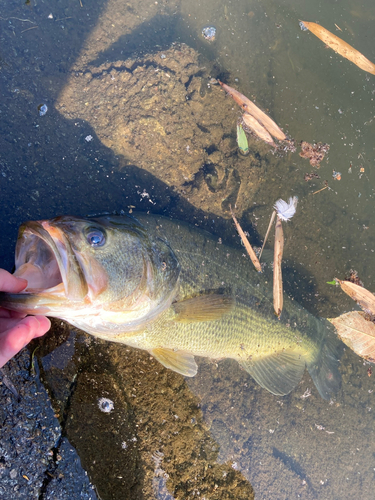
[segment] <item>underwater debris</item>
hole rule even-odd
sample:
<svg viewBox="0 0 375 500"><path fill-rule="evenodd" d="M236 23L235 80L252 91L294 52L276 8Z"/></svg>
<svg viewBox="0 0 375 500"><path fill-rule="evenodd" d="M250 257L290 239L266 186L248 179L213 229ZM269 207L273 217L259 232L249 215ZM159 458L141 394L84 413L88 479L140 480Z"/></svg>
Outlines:
<svg viewBox="0 0 375 500"><path fill-rule="evenodd" d="M280 199L275 203L274 207L277 212L278 217L283 221L289 221L294 215L296 211L296 207L298 202L298 198L299 197L295 196L294 197L290 197L288 202L283 201L285 200Z"/></svg>
<svg viewBox="0 0 375 500"><path fill-rule="evenodd" d="M245 156L249 154L249 150L247 138L245 133L241 124L237 124L237 142L239 149L240 153Z"/></svg>
<svg viewBox="0 0 375 500"><path fill-rule="evenodd" d="M215 40L217 31L215 27L213 26L207 26L202 29L202 35L207 41L212 42Z"/></svg>
<svg viewBox="0 0 375 500"><path fill-rule="evenodd" d="M274 309L277 316L280 317L283 306L283 295L282 272L281 266L283 253L284 242L284 238L282 226L282 221L289 221L295 214L298 201L298 197L294 196L289 198L289 202L285 202L284 200L280 199L275 203L274 207L277 214L277 219L275 229L274 259L273 276L273 299Z"/></svg>
<svg viewBox="0 0 375 500"><path fill-rule="evenodd" d="M271 136L267 130L258 120L251 115L247 113L245 113L242 118L243 118L243 122L245 126L259 138L265 142L275 147L277 147L273 140Z"/></svg>
<svg viewBox="0 0 375 500"><path fill-rule="evenodd" d="M370 362L375 363L375 296L361 285L348 281L335 280L340 284L342 290L350 296L361 307L363 311L354 311L340 315L341 316L329 320L335 326L337 334L344 343L357 354Z"/></svg>
<svg viewBox="0 0 375 500"><path fill-rule="evenodd" d="M282 271L281 267L283 251L284 243L284 239L282 225L280 217L278 215L275 228L274 260L273 273L273 303L275 312L278 317L280 317L282 311L283 305L283 292L282 275Z"/></svg>
<svg viewBox="0 0 375 500"><path fill-rule="evenodd" d="M361 69L375 75L375 64L368 60L365 56L350 45L318 24L311 22L300 21L299 25L303 31L309 30L329 47L337 53L355 64Z"/></svg>
<svg viewBox="0 0 375 500"><path fill-rule="evenodd" d="M349 274L349 276L345 278L345 281L348 281L353 283L357 285L362 287L364 286L362 280L360 279L357 271L353 269L350 269Z"/></svg>
<svg viewBox="0 0 375 500"><path fill-rule="evenodd" d="M276 211L275 209L272 213L268 228L264 239L263 244L260 251L259 255L259 259L260 259L266 242L270 231L271 227L276 215Z"/></svg>
<svg viewBox="0 0 375 500"><path fill-rule="evenodd" d="M319 168L321 162L324 158L325 154L329 151L330 147L327 143L323 143L319 142L317 143L311 144L305 141L301 141L301 152L298 154L303 158L309 159L311 165L315 167Z"/></svg>
<svg viewBox="0 0 375 500"><path fill-rule="evenodd" d="M260 263L244 232L241 227L236 218L232 210L231 205L230 207L230 211L237 230L246 249L255 267L258 272L262 272L261 264Z"/></svg>
<svg viewBox="0 0 375 500"><path fill-rule="evenodd" d="M245 113L243 116L244 122L246 116L250 115L263 127L267 130L267 132L277 139L283 141L287 139L286 135L270 117L259 108L249 99L241 93L229 86L218 80L218 82L221 86L235 101L241 108Z"/></svg>
<svg viewBox="0 0 375 500"><path fill-rule="evenodd" d="M330 322L335 326L337 334L346 345L357 354L363 358L375 364L375 326L374 322L366 318L366 314L361 311L353 311L348 313L343 314L337 318L329 319Z"/></svg>
<svg viewBox="0 0 375 500"><path fill-rule="evenodd" d="M375 296L370 292L360 285L350 281L346 281L336 280L340 285L341 289L354 300L356 301L366 314L375 315Z"/></svg>
<svg viewBox="0 0 375 500"><path fill-rule="evenodd" d="M305 173L304 180L307 182L315 178L319 179L321 177L318 174L314 173Z"/></svg>
<svg viewBox="0 0 375 500"><path fill-rule="evenodd" d="M105 413L109 413L114 409L114 405L113 401L107 398L103 398L103 397L98 399L98 406L101 411Z"/></svg>
<svg viewBox="0 0 375 500"><path fill-rule="evenodd" d="M46 104L40 104L38 107L39 116L45 116L48 110L48 108Z"/></svg>

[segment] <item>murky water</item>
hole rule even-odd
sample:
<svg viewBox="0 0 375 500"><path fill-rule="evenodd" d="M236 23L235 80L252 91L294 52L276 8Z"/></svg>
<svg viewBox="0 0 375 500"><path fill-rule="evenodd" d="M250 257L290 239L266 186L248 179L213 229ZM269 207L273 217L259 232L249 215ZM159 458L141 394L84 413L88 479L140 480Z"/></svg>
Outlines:
<svg viewBox="0 0 375 500"><path fill-rule="evenodd" d="M374 61L373 27L375 8L372 1L313 2L231 1L122 1L93 2L64 0L56 4L39 0L23 3L4 0L0 14L1 46L0 184L2 205L0 257L2 266L11 269L17 229L21 221L71 213L76 215L133 209L161 213L195 223L231 243L239 240L229 219L228 206L236 204L241 223L257 244L264 237L274 201L294 195L300 197L296 215L285 227L285 290L313 313L331 318L354 307L341 291L325 283L356 269L367 288L375 292L374 186L375 78L324 46L311 32L299 29L299 20L318 22ZM259 387L232 361L213 364L201 359L198 375L189 381L163 368L146 353L96 341L57 324L40 354L46 384L50 387L66 432L102 498L251 498L252 487L256 499L326 499L373 498L375 462L373 377L362 360L347 350L342 361L343 388L333 401L322 401L307 373L299 386L287 397L276 398ZM272 154L269 147L251 138L249 157L238 155L234 132L241 111L234 102L209 81L217 76L255 101L296 141L329 143L331 149L317 170L297 153ZM102 396L114 402L114 411L102 413L97 402ZM207 41L201 33L204 26L216 27L215 41ZM319 177L305 182L305 173L316 173ZM333 171L341 171L341 181L333 179ZM44 103L48 109L43 117L38 111Z"/></svg>

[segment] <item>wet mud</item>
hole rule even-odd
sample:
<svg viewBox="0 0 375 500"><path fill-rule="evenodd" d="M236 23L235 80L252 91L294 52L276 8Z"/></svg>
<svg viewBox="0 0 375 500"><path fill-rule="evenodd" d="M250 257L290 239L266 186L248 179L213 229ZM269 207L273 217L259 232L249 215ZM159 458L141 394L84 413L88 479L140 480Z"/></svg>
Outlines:
<svg viewBox="0 0 375 500"><path fill-rule="evenodd" d="M173 44L170 48L148 54L142 57L116 61L96 66L89 65L71 76L56 105L57 110L65 117L72 120L79 118L88 122L95 130L102 143L118 155L120 169L125 172L128 165L135 165L151 173L199 209L219 215L229 215L229 205L236 206L240 214L249 207L260 182L264 177L270 161L277 161L272 155L273 148L254 138L250 138L250 154L244 158L239 151L236 141L236 124L241 115L240 111L218 86L211 82L211 77L216 76L220 70L200 57L198 52L184 44ZM152 204L152 193L141 191L139 195L145 197Z"/></svg>

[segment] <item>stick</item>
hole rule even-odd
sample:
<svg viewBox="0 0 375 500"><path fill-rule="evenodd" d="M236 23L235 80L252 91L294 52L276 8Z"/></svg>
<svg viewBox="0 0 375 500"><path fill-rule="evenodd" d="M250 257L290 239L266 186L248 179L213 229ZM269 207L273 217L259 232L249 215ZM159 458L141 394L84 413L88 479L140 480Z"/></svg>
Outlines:
<svg viewBox="0 0 375 500"><path fill-rule="evenodd" d="M271 216L270 222L266 233L262 247L259 255L259 259L260 259L266 242L271 228L273 222L276 214L276 210L275 212L274 210Z"/></svg>
<svg viewBox="0 0 375 500"><path fill-rule="evenodd" d="M283 252L284 240L282 225L281 221L279 217L277 217L275 232L274 258L273 281L273 297L274 309L277 316L280 317L282 311L283 305L283 295L282 274L281 265Z"/></svg>
<svg viewBox="0 0 375 500"><path fill-rule="evenodd" d="M261 264L260 263L246 236L236 218L232 210L231 205L230 208L231 214L235 224L237 230L242 240L250 258L258 272L262 272Z"/></svg>
<svg viewBox="0 0 375 500"><path fill-rule="evenodd" d="M28 19L23 19L11 16L7 18L0 17L1 20L15 19L18 20L22 22L29 22L33 24L34 24L36 23Z"/></svg>
<svg viewBox="0 0 375 500"><path fill-rule="evenodd" d="M326 186L322 188L321 189L316 191L311 194L314 195L328 188L328 186Z"/></svg>
<svg viewBox="0 0 375 500"><path fill-rule="evenodd" d="M31 27L24 30L20 32L21 34L30 30L38 28L38 26L33 26L35 27Z"/></svg>

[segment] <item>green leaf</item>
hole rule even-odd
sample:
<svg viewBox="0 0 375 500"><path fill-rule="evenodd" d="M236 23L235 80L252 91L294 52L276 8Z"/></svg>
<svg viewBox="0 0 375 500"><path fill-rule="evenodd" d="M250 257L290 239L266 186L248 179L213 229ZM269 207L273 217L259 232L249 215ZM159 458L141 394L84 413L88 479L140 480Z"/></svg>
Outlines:
<svg viewBox="0 0 375 500"><path fill-rule="evenodd" d="M249 151L247 138L245 133L241 125L237 125L237 143L240 150L242 154L248 154Z"/></svg>
<svg viewBox="0 0 375 500"><path fill-rule="evenodd" d="M326 283L330 285L337 285L337 284L336 280L332 280L334 281L326 282Z"/></svg>

